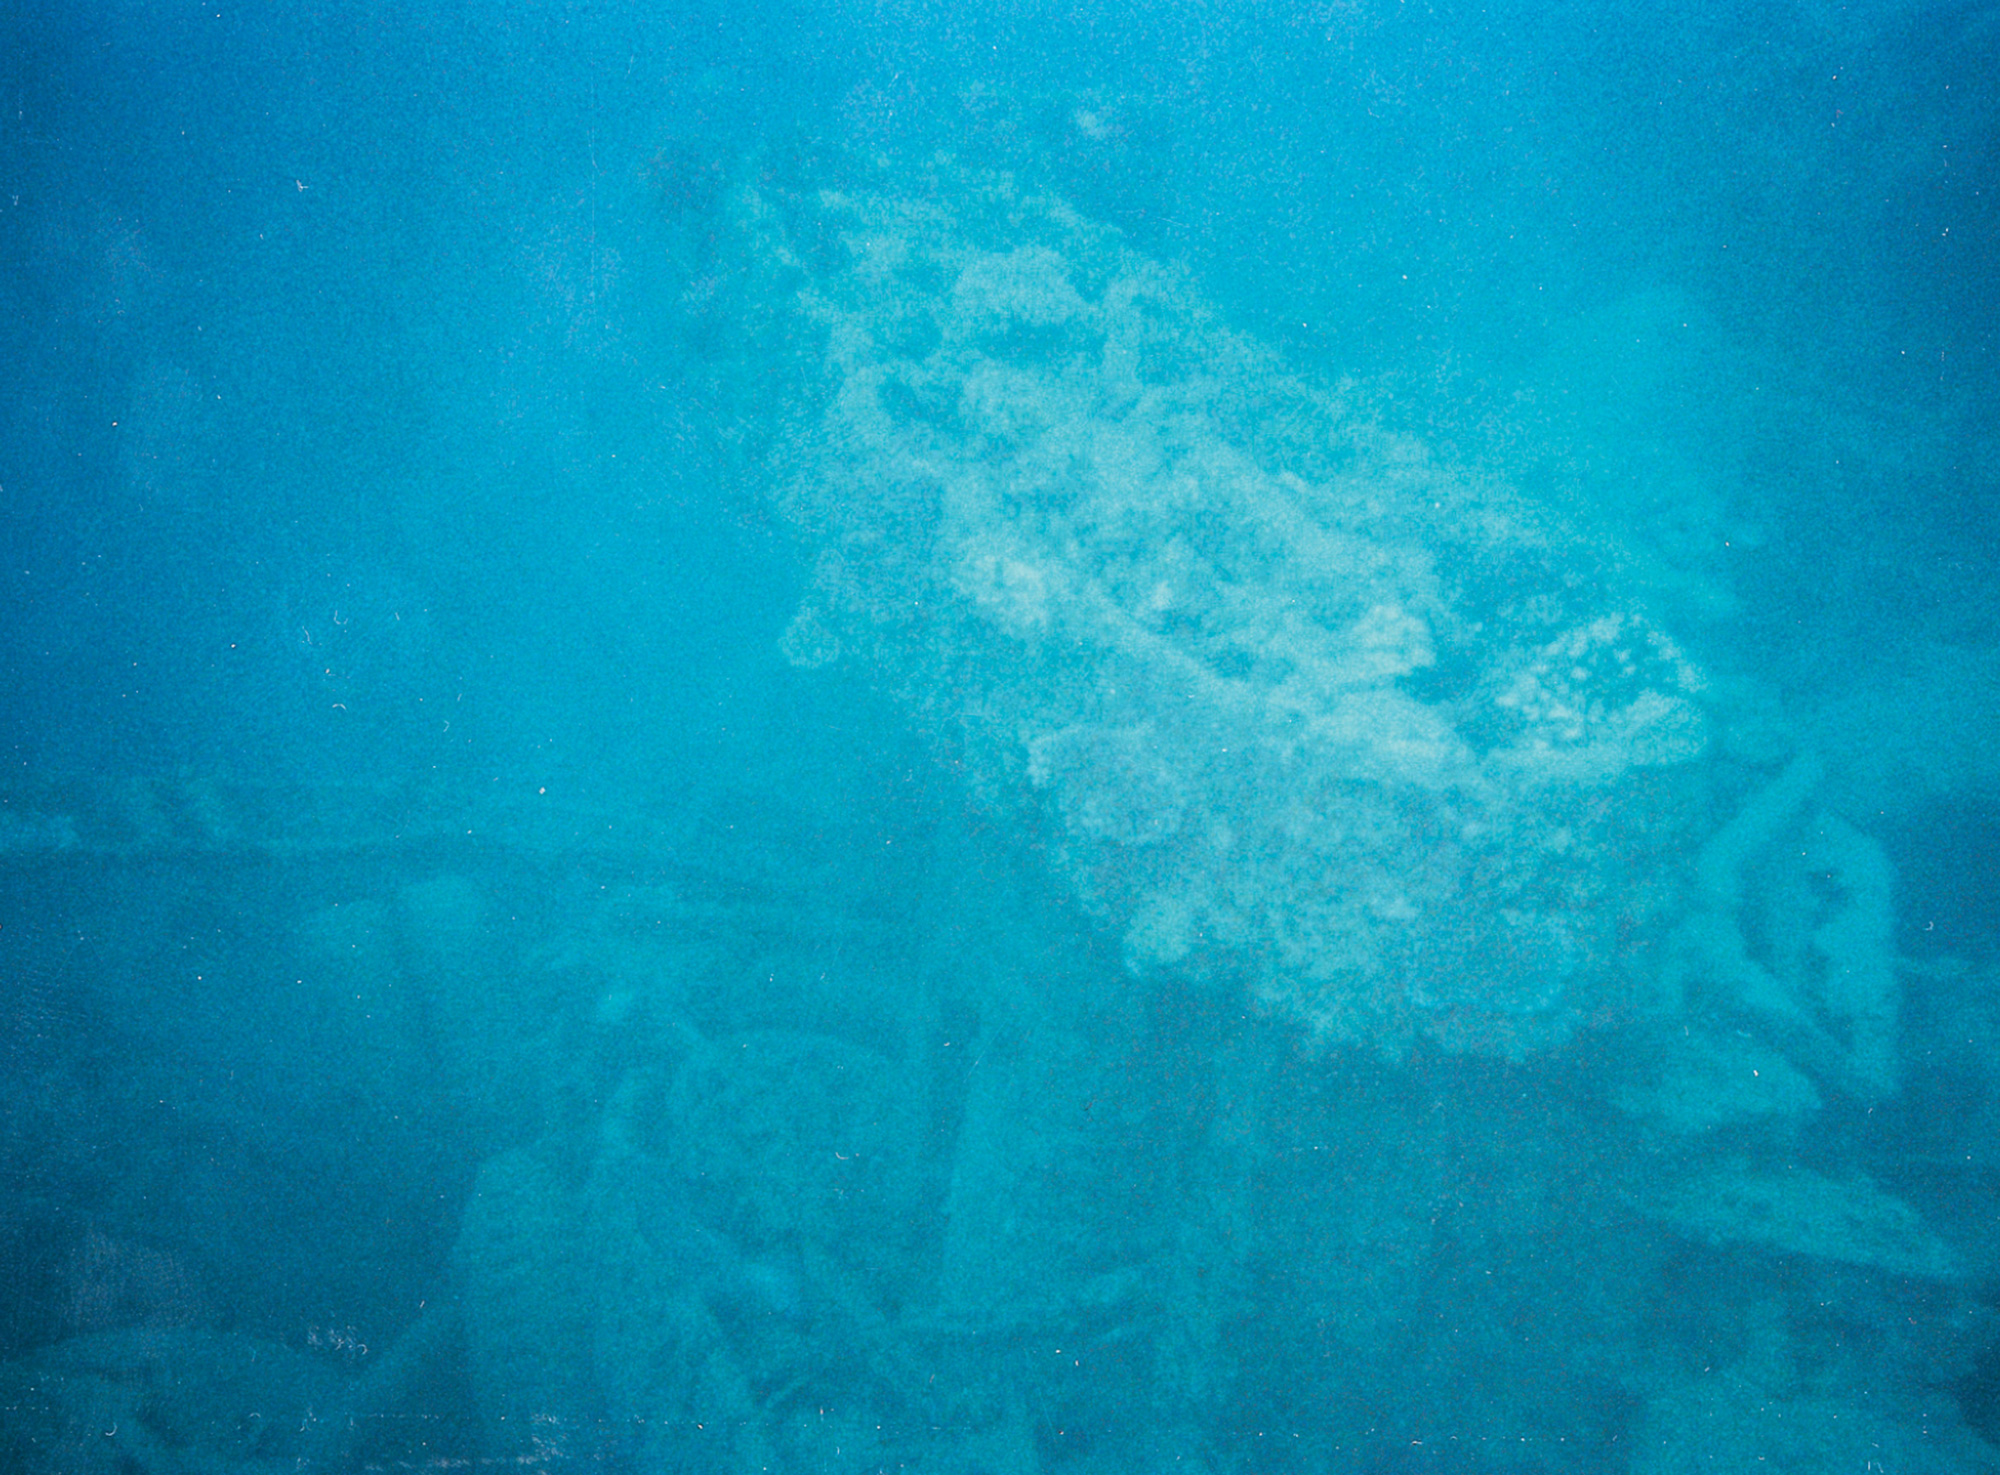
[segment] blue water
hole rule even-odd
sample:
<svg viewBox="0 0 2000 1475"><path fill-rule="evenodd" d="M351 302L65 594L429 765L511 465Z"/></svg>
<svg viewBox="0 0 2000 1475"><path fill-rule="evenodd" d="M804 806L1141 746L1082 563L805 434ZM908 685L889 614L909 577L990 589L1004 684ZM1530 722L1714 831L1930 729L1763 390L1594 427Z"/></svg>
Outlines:
<svg viewBox="0 0 2000 1475"><path fill-rule="evenodd" d="M28 6L0 16L0 1437L0 1468L37 1472L316 1469L1576 1472L2000 1468L2000 757L2000 18L1980 5L1645 9L1606 5L870 5ZM1596 788L1543 783L1501 855L1545 854L1533 904L1604 921L1610 982L1571 985L1567 952L1469 880L1468 919L1428 931L1418 867L1286 872L1284 897L1418 928L1394 969L1497 975L1355 1022L1298 999L1282 904L1231 935L1212 896L1204 948L1160 941L1137 868L1229 815L1142 752L1119 778L1047 776L1035 755L1164 745L1178 695L1136 724L1082 635L1024 667L1013 652L1080 610L991 616L935 550L971 516L897 487L892 453L837 416L827 327L797 293L850 291L872 200L927 201L1000 257L1037 230L992 204L996 170L1178 274L1175 302L1263 353L1220 397L1289 376L1358 402L1457 484L1502 485L1570 536L1530 575L1363 521L1471 609L1394 688L1441 711L1474 702L1503 622L1550 603L1650 620L1699 669L1707 745ZM1475 841L1417 813L1444 787L1372 771L1311 824L1412 827L1426 856ZM896 382L939 486L975 469L966 411ZM1040 306L954 363L1055 371L1072 345ZM1216 414L1278 472L1330 478L1301 430ZM1278 688L1290 637L1268 624L1218 672ZM881 362L934 364L938 341L900 321L879 328ZM1202 559L1280 531L1189 516ZM1054 711L1121 714L1118 744L1074 742ZM910 268L910 301L943 320L966 291ZM898 251L960 250L938 225L908 228ZM1195 615L1160 614L1159 639L1196 641ZM1181 556L1135 531L1134 567ZM1049 525L997 509L996 537Z"/></svg>

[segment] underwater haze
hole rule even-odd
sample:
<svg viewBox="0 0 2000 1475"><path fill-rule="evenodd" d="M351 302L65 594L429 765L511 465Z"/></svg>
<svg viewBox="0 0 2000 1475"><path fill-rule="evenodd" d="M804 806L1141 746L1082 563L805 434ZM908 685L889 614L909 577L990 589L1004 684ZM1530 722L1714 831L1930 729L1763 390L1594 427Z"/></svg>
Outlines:
<svg viewBox="0 0 2000 1475"><path fill-rule="evenodd" d="M985 1475L1675 1475L1684 1471L2000 1473L2000 11L1911 0L1684 10L1562 3L770 4L29 4L0 18L0 1471L39 1475L486 1470Z"/></svg>

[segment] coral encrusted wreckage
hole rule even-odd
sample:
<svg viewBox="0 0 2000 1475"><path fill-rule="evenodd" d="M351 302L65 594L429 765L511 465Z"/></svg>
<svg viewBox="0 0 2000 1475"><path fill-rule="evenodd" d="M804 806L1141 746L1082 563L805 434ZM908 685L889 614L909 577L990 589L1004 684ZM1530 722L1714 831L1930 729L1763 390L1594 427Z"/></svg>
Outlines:
<svg viewBox="0 0 2000 1475"><path fill-rule="evenodd" d="M240 896L300 896L275 997L348 1107L467 1159L435 1280L360 1359L329 1366L257 1326L219 1333L187 1295L0 1361L0 1462L38 1475L412 1465L1064 1475L1117 1471L2000 1470L1990 1210L1991 1130L1936 1129L1934 1162L1908 1152L1925 1011L1900 1007L1894 868L1809 748L1750 679L1678 641L1671 580L1614 516L1558 507L1434 446L1379 389L1314 383L1205 307L1193 280L1010 174L951 161L861 159L816 147L674 171L689 364L745 510L779 523L799 548L800 598L763 675L783 710L701 785L598 811L490 788L296 791L203 776L0 785L0 861L17 874L152 877L169 864L214 879L220 916L250 915ZM22 1171L81 1114L55 1070L4 1146ZM146 1180L101 1213L129 1241L161 1218ZM1969 1083L1992 1057L1968 1012L1948 1040ZM277 1131L257 1095L238 1132Z"/></svg>
<svg viewBox="0 0 2000 1475"><path fill-rule="evenodd" d="M755 278L759 356L786 339L794 381L762 468L786 521L818 551L810 588L783 643L796 665L856 664L893 690L996 808L1035 815L1061 883L1121 939L1134 973L1247 979L1255 997L1329 1044L1364 1042L1395 1056L1422 1037L1450 1051L1519 1058L1634 1000L1634 964L1677 899L1698 767L1711 741L1702 673L1618 577L1615 559L1495 479L1437 457L1372 414L1358 391L1316 388L1206 310L1189 282L1058 203L941 161L901 188L733 195L730 214Z"/></svg>

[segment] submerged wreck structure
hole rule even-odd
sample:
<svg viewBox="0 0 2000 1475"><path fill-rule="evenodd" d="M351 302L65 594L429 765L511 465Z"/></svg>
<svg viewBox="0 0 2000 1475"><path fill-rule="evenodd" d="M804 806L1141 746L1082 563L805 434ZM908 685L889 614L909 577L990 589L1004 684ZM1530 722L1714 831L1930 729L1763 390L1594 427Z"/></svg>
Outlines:
<svg viewBox="0 0 2000 1475"><path fill-rule="evenodd" d="M905 1329L963 1349L1106 1315L1137 1344L1163 1422L1211 1437L1241 1402L1289 1386L1333 1428L1372 1429L1381 1409L1425 1402L1399 1386L1389 1348L1421 1345L1444 1386L1507 1385L1496 1421L1582 1428L1594 1415L1551 1383L1589 1364L1638 1411L1599 1432L1608 1450L1636 1431L1633 1470L1680 1468L1698 1447L1821 1468L1883 1440L1922 1461L1990 1458L1937 1399L1939 1367L1969 1370L1977 1318L1953 1289L1968 1275L1958 1246L1880 1180L1867 1154L1799 1154L1803 1123L1832 1103L1866 1111L1900 1086L1892 871L1880 845L1824 803L1824 767L1741 676L1711 679L1671 630L1652 553L1621 544L1616 519L1543 503L1395 425L1364 386L1315 384L1219 317L1189 278L1013 175L941 157L762 167L711 201L685 302L746 491L801 543L810 571L780 647L793 667L885 692L993 822L1110 941L1134 998L1254 1002L1261 1042L1187 1042L1190 1128L1209 1102L1230 1127L1189 1150L1187 1214L1121 1251L1071 1164L1124 1161L1088 1103L1107 1098L1104 1024L998 963L961 991L988 1068L962 1078L932 1294L904 1308ZM1727 1386L1705 1379L1710 1351L1660 1358L1643 1309L1703 1255L1721 1287L1686 1347L1742 1335ZM1821 1370L1793 1325L1815 1298L1896 1344L1883 1363ZM1059 1393L1014 1389L987 1416L997 1468L1040 1469L1030 1408ZM1272 1038L1338 1062L1321 1085L1291 1084ZM1507 1072L1547 1119L1509 1122L1486 1093ZM1461 1337L1420 1327L1432 1295L1487 1328ZM1232 1351L1235 1325L1257 1325L1286 1372ZM1824 1439L1815 1413L1832 1401L1874 1411ZM1453 1265L1521 1266L1509 1289ZM1860 1390L1880 1373L1899 1389L1886 1406Z"/></svg>
<svg viewBox="0 0 2000 1475"><path fill-rule="evenodd" d="M447 1209L436 1156L392 1165L356 1226L436 1215L435 1270L345 1363L280 1342L286 1322L217 1331L157 1254L109 1255L159 1220L163 1182L143 1176L67 1242L76 1304L110 1310L0 1361L0 1463L41 1474L415 1465L1052 1475L1158 1471L2000 1470L1989 1183L2000 1093L1973 1091L1929 1182L1909 1170L1900 1066L1930 1047L1900 1040L1892 868L1881 846L1827 802L1826 768L1735 676L1704 676L1631 549L1392 425L1361 387L1314 385L1206 308L1191 279L1010 175L939 158L891 163L820 155L682 169L680 313L744 496L801 546L801 596L766 671L796 745L761 731L709 788L592 810L496 790L290 790L192 776L0 787L0 863L142 898L163 866L206 875L219 918L282 911L282 966L244 970L316 1062L319 1096L465 1164ZM0 1139L22 1177L87 1088L52 1067L28 1124ZM157 1095L209 1090L179 1036L127 1119L153 1122ZM1965 1082L1989 1084L2000 1011L1951 1024ZM252 1097L234 1129L254 1144L285 1125Z"/></svg>
<svg viewBox="0 0 2000 1475"><path fill-rule="evenodd" d="M990 808L1034 826L1060 884L1121 942L1133 973L1229 982L1327 1044L1364 1044L1398 1057L1421 1039L1447 1052L1519 1059L1569 1039L1582 1024L1678 1009L1671 932L1714 898L1693 861L1724 804L1711 756L1718 723L1701 671L1648 608L1617 552L1490 476L1441 458L1373 413L1360 390L1316 388L1208 311L1186 277L1008 176L934 160L918 169L853 173L839 188L737 190L725 206L729 256L752 264L719 313L742 335L720 363L755 478L815 558L809 587L782 645L797 666L846 666L891 690ZM1859 1074L1886 1086L1885 1040L1868 1040ZM1842 1033L1883 1000L1832 1001Z"/></svg>

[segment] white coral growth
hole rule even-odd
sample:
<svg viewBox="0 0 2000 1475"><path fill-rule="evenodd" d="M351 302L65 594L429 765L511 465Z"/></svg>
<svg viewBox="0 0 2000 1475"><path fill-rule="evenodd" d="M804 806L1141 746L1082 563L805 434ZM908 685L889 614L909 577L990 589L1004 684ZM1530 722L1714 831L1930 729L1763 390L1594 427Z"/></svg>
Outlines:
<svg viewBox="0 0 2000 1475"><path fill-rule="evenodd" d="M1453 1048L1519 1055L1620 1004L1685 835L1675 786L1636 777L1690 767L1707 742L1699 672L1611 580L1611 562L1493 479L1442 463L1341 396L1306 386L1253 343L1219 326L1182 280L1055 202L1021 196L1007 180L938 166L926 189L736 202L747 253L788 284L796 341L813 347L772 489L776 505L821 548L821 572L786 647L805 666L840 656L873 666L994 802L1043 808L1054 871L1124 942L1132 967L1234 978L1323 1037L1400 1049L1420 1034Z"/></svg>

